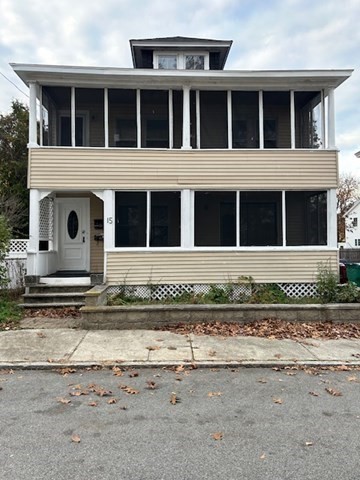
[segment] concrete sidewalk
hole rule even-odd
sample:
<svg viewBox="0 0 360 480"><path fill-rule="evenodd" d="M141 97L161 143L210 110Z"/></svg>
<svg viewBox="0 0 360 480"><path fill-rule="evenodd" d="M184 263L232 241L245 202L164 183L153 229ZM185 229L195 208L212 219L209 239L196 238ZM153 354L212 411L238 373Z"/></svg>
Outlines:
<svg viewBox="0 0 360 480"><path fill-rule="evenodd" d="M308 365L360 365L360 340L318 340L310 339L301 341L287 340L275 340L253 337L230 337L183 335L162 331L140 330L121 330L91 331L68 329L24 329L20 330L0 332L0 368L28 368L81 367L97 365L152 366L159 366L195 363L199 366L224 366L228 365L261 366Z"/></svg>

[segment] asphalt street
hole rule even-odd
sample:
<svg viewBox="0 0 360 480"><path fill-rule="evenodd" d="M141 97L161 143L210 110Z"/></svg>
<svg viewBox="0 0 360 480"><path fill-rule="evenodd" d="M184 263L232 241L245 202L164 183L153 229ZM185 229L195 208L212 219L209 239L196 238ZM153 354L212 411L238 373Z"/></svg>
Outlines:
<svg viewBox="0 0 360 480"><path fill-rule="evenodd" d="M303 480L326 479L357 480L360 476L360 370L337 371L314 369L301 370L291 369L278 370L253 368L221 369L185 369L177 367L179 371L161 368L118 371L106 370L80 370L66 375L50 371L0 370L0 478L19 480L105 479L144 480L220 479Z"/></svg>

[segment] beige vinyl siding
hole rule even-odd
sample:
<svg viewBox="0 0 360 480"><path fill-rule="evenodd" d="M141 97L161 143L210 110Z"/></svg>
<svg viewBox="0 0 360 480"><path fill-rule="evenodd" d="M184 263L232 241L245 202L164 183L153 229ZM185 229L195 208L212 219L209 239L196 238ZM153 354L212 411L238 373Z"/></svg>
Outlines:
<svg viewBox="0 0 360 480"><path fill-rule="evenodd" d="M100 149L84 148L44 148L29 149L29 188L60 189L141 189L147 188L162 189L194 188L233 189L314 189L337 188L337 152L324 150L189 150Z"/></svg>
<svg viewBox="0 0 360 480"><path fill-rule="evenodd" d="M333 268L337 270L338 253L334 251L328 251L269 251L215 252L111 252L107 253L107 276L106 280L108 284L127 284L131 285L152 284L200 284L223 283L230 281L236 281L238 277L244 275L253 277L256 282L285 282L296 283L315 282L318 263L330 261Z"/></svg>

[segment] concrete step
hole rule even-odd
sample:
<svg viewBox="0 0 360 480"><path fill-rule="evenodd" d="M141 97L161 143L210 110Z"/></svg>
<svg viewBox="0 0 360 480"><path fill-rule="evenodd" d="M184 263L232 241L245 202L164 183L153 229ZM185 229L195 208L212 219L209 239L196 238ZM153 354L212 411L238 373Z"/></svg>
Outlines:
<svg viewBox="0 0 360 480"><path fill-rule="evenodd" d="M56 303L23 303L19 304L19 307L26 309L39 309L58 308L62 308L73 307L80 308L86 304L82 302L68 302L62 301L64 302Z"/></svg>
<svg viewBox="0 0 360 480"><path fill-rule="evenodd" d="M91 285L80 285L76 284L62 285L40 284L32 285L28 286L28 294L47 293L72 293L72 292L76 293L85 292L91 288Z"/></svg>
<svg viewBox="0 0 360 480"><path fill-rule="evenodd" d="M53 292L49 293L27 293L23 295L24 303L29 304L39 303L46 304L55 304L53 303L60 304L66 302L85 303L85 298L83 292Z"/></svg>

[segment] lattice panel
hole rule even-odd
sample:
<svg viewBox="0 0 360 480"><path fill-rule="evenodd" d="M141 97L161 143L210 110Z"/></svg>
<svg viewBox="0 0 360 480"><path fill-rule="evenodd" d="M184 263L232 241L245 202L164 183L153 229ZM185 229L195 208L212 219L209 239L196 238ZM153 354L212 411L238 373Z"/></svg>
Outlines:
<svg viewBox="0 0 360 480"><path fill-rule="evenodd" d="M40 208L39 231L39 236L40 240L53 240L54 220L54 212L53 199L49 197L46 197L40 201Z"/></svg>
<svg viewBox="0 0 360 480"><path fill-rule="evenodd" d="M317 295L317 287L315 283L303 283L293 284L279 284L279 286L288 297L299 298L315 296Z"/></svg>
<svg viewBox="0 0 360 480"><path fill-rule="evenodd" d="M211 285L205 284L199 284L195 285L187 284L178 284L176 285L162 285L150 286L146 285L134 286L118 285L120 286L109 286L107 292L108 298L121 293L127 296L134 296L142 299L161 300L168 298L173 298L186 292L196 294L205 294L209 293L211 289ZM305 283L291 284L284 283L278 284L287 296L295 298L310 297L316 295L317 289L315 283ZM215 287L221 288L230 293L230 297L234 302L241 297L246 297L251 295L251 287L247 284L219 284Z"/></svg>
<svg viewBox="0 0 360 480"><path fill-rule="evenodd" d="M13 254L17 254L24 253L26 254L29 241L28 239L12 239L14 240L10 240L10 244L9 255Z"/></svg>

